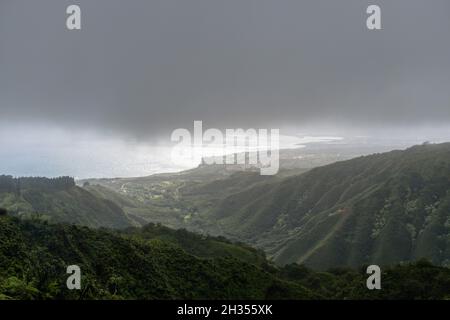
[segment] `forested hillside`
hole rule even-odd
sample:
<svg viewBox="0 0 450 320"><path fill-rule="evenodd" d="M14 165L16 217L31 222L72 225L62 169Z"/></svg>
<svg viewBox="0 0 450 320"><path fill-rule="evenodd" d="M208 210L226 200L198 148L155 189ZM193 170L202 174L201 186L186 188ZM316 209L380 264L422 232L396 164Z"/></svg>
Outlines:
<svg viewBox="0 0 450 320"><path fill-rule="evenodd" d="M218 220L221 228L228 236L242 240L264 249L279 263L299 262L321 269L339 266L357 266L365 263L388 264L419 259L423 257L430 259L434 264L449 265L450 259L450 144L416 146L403 151L395 151L352 159L313 169L304 174L286 179L281 182L263 184L229 196L216 206L210 217Z"/></svg>
<svg viewBox="0 0 450 320"><path fill-rule="evenodd" d="M65 265L82 264L88 286L82 294L85 298L295 298L380 298L382 293L367 294L362 265L379 264L386 273L392 298L408 294L420 298L425 290L434 292L433 297L449 297L442 284L448 284L448 269L436 267L450 265L450 144L427 144L403 150L361 157L316 168L302 174L290 176L262 177L253 172L209 172L207 167L181 174L143 178L141 182L109 180L101 185L86 184L81 188L69 177L56 179L0 177L0 209L0 222L1 285L3 297L51 298L75 298L78 293L65 291ZM147 224L153 217L155 221L201 232L197 234L184 230L173 230L158 224ZM93 230L82 226L107 227L121 230ZM403 264L424 258L433 263ZM327 272L311 271L303 266L319 270L334 270ZM430 284L419 284L424 278L430 278ZM402 283L396 282L395 277L402 279Z"/></svg>
<svg viewBox="0 0 450 320"><path fill-rule="evenodd" d="M68 177L64 177L52 179L44 178L14 178L10 176L0 176L0 207L7 209L13 215L23 218L33 218L58 222L64 222L95 227L102 227L121 228L136 225L115 202L96 196L80 187L76 186L73 178Z"/></svg>
<svg viewBox="0 0 450 320"><path fill-rule="evenodd" d="M135 221L141 223L158 222L173 228L183 228L204 234L219 235L235 240L244 242L262 249L279 264L297 262L321 269L339 266L355 267L367 263L386 265L426 258L438 265L449 265L450 257L450 144L426 144L406 149L360 157L312 169L302 174L289 172L288 176L261 177L257 172L228 172L222 167L207 166L177 174L155 176L146 178L93 181L87 190L116 203Z"/></svg>
<svg viewBox="0 0 450 320"><path fill-rule="evenodd" d="M160 226L150 225L141 230L131 229L124 231L92 230L86 227L55 224L40 221L22 220L7 216L3 210L0 216L0 299L302 299L450 299L450 269L434 266L424 260L413 264L397 265L382 270L382 290L368 290L366 286L367 275L364 267L353 269L334 268L326 272L318 272L299 265L291 264L281 268L272 265L256 250L216 238L205 238L183 231L174 231ZM68 290L66 286L66 267L74 264L82 268L81 290Z"/></svg>
<svg viewBox="0 0 450 320"><path fill-rule="evenodd" d="M174 241L164 240L165 236L172 237L170 230L160 229L157 236L152 236L149 228L134 235L131 229L127 235L113 231L101 230L92 230L86 227L52 224L40 221L25 221L3 215L0 219L0 299L210 299L271 299L283 298L304 299L316 297L311 291L293 281L284 280L276 275L276 270L254 251L228 243L223 243L218 240L191 238L188 253ZM66 268L70 265L78 265L82 271L82 290L68 290L66 286Z"/></svg>

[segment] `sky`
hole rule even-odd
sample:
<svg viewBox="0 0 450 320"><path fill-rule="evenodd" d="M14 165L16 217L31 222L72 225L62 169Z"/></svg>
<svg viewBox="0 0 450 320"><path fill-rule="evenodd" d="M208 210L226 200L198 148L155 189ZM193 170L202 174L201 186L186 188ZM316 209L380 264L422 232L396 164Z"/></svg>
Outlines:
<svg viewBox="0 0 450 320"><path fill-rule="evenodd" d="M110 150L123 144L145 147L165 145L175 128L192 128L194 120L201 120L209 128L280 128L286 135L364 135L373 136L399 134L414 135L417 130L450 137L450 18L450 2L446 0L339 0L217 0L95 0L64 1L60 0L0 0L0 121L3 149L10 162L22 163L6 151L12 146L19 151L25 173L36 174L43 172L38 166L50 165L41 159L55 158L58 153L70 158L80 145L80 140L101 144ZM382 30L371 31L366 28L366 9L370 3L381 6ZM66 30L66 7L72 4L80 5L82 30L73 31ZM86 147L92 157L99 156L101 147ZM59 131L60 142L47 139ZM38 150L32 153L23 149L31 145ZM21 139L14 137L20 129ZM149 154L160 154L154 150Z"/></svg>

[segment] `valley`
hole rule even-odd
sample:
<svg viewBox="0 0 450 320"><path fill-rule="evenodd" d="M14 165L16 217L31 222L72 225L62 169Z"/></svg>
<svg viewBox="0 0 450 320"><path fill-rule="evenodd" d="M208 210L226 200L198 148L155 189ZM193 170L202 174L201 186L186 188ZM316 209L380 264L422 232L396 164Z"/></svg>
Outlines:
<svg viewBox="0 0 450 320"><path fill-rule="evenodd" d="M360 156L312 167L292 161L275 176L263 176L252 170L220 165L204 165L184 172L123 179L93 179L75 182L73 178L17 178L0 175L0 299L349 299L385 299L448 298L450 285L449 261L450 253L450 143L438 144L423 144L405 149ZM83 270L85 289L80 292L66 291L65 286L65 266L76 263ZM368 291L365 286L365 265L378 264L383 268L383 291Z"/></svg>
<svg viewBox="0 0 450 320"><path fill-rule="evenodd" d="M314 168L302 167L283 167L279 175L271 177L263 176L251 171L236 171L229 167L216 165L205 166L175 174L157 175L143 178L88 180L85 189L117 204L137 223L155 222L177 229L185 229L201 234L216 235L243 242L265 251L270 259L281 265L296 262L320 269L341 266L358 266L365 263L377 263L382 265L427 258L437 264L448 265L450 250L445 235L450 234L447 220L450 212L448 205L450 148L448 144L416 146L408 149L357 157L351 160L337 162Z"/></svg>

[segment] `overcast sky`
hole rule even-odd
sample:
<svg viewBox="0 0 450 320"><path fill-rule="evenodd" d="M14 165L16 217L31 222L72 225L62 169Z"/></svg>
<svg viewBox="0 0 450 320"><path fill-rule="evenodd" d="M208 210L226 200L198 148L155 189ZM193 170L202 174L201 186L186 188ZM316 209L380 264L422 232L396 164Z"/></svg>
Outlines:
<svg viewBox="0 0 450 320"><path fill-rule="evenodd" d="M394 1L334 0L129 0L64 1L58 0L0 0L0 121L11 124L29 122L71 128L88 128L124 136L150 137L159 135L166 136L176 127L191 128L193 120L202 120L210 127L298 127L324 124L342 128L358 126L362 128L450 124L450 2L446 0L398 0ZM82 10L82 31L68 31L65 27L65 9L70 4L79 4ZM368 31L365 24L367 4L381 5L383 31Z"/></svg>
<svg viewBox="0 0 450 320"><path fill-rule="evenodd" d="M50 174L38 168L61 168L58 173L65 174L76 157L76 164L94 169L93 160L123 156L108 164L112 169L125 161L138 163L133 154L150 154L157 167L168 161L156 157L162 152L124 150L123 143L128 141L149 145L166 143L175 128L192 129L194 120L203 120L205 128L280 128L284 134L389 136L393 137L422 135L427 140L430 132L450 138L450 1L446 0L180 0L38 0L0 0L0 141L4 170L18 174ZM382 31L369 31L366 27L366 9L370 3L380 5L382 12ZM80 5L82 12L82 31L66 30L66 7L72 4ZM109 166L100 161L98 167Z"/></svg>

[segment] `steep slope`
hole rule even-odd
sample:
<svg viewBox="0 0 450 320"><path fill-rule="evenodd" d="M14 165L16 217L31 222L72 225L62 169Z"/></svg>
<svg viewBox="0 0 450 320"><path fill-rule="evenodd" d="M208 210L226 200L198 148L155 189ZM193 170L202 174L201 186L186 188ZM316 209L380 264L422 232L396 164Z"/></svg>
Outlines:
<svg viewBox="0 0 450 320"><path fill-rule="evenodd" d="M450 295L450 269L434 266L425 261L383 268L382 282L384 290L367 290L365 268L352 269L335 269L324 272L313 271L303 266L290 264L282 268L276 268L266 263L248 263L256 254L247 248L227 242L223 251L220 239L209 239L205 242L196 235L151 225L144 230L134 229L123 231L92 230L86 227L50 224L40 221L21 220L2 214L0 218L0 299L251 299L448 299ZM67 279L66 266L77 264L82 269L81 290L68 290L65 284ZM227 253L242 250L239 258L230 257ZM182 249L184 245L196 254L189 253Z"/></svg>
<svg viewBox="0 0 450 320"><path fill-rule="evenodd" d="M160 225L148 224L139 228L131 228L121 231L122 234L135 239L140 239L153 240L157 239L178 246L188 253L201 258L216 258L231 257L265 268L269 267L265 255L263 251L255 249L243 243L233 243L222 237L216 237L201 235L195 233L189 232L184 229L174 230Z"/></svg>
<svg viewBox="0 0 450 320"><path fill-rule="evenodd" d="M284 267L280 270L280 276L287 280L296 282L301 285L306 287L318 294L327 299L360 300L358 299L369 300L448 300L450 297L450 268L434 266L429 261L423 260L411 263L404 263L382 268L382 290L368 290L366 284L367 277L366 268L351 269L347 268L335 268L325 272L312 270L300 265L291 264Z"/></svg>
<svg viewBox="0 0 450 320"><path fill-rule="evenodd" d="M1 215L0 220L0 299L195 299L250 299L281 298L304 299L318 297L297 283L279 278L275 269L268 266L264 268L233 257L219 255L213 258L201 258L188 253L172 242L149 236L143 237L128 235L112 231L90 229L86 227L48 224L44 222L29 221ZM78 265L82 271L82 290L67 290L66 285L67 276L66 271L67 265ZM165 230L159 230L161 236Z"/></svg>
<svg viewBox="0 0 450 320"><path fill-rule="evenodd" d="M313 169L302 175L288 178L280 182L266 183L227 197L212 212L211 219L217 219L221 229L226 236L245 241L264 249L279 263L299 262L321 269L338 266L356 266L364 263L389 264L426 257L437 264L446 265L450 263L450 144L416 146L403 151L395 151L352 159Z"/></svg>
<svg viewBox="0 0 450 320"><path fill-rule="evenodd" d="M77 181L80 186L99 197L112 201L121 207L134 222L143 225L147 223L160 223L174 229L185 228L192 231L217 235L223 233L215 218L209 214L223 199L233 194L237 194L262 183L277 182L286 177L300 174L315 167L358 156L393 149L389 143L378 141L372 144L357 139L344 141L326 142L318 142L310 144L303 148L280 150L280 172L275 176L260 176L259 169L237 165L209 165L203 164L193 169L175 173L156 174L151 176L131 178L117 178L89 179Z"/></svg>
<svg viewBox="0 0 450 320"><path fill-rule="evenodd" d="M94 194L117 204L136 222L142 225L150 222L155 223L161 223L169 227L178 229L183 228L201 233L218 234L223 233L214 218L210 220L209 211L226 197L236 193L242 192L262 182L277 181L288 176L297 175L317 166L328 164L336 161L353 158L357 156L392 149L387 145L378 143L374 144L361 143L357 138L355 141L341 142L320 142L309 144L304 148L280 150L280 170L276 176L261 176L258 169L241 165L200 165L196 168L176 173L157 174L145 177L127 178L86 179L78 181L79 185Z"/></svg>
<svg viewBox="0 0 450 320"><path fill-rule="evenodd" d="M66 177L53 179L41 178L13 178L9 176L0 176L0 207L7 209L10 213L25 218L36 218L58 222L64 222L89 226L92 227L99 227L122 228L131 226L135 224L124 212L119 206L112 201L99 197L75 185L72 178Z"/></svg>

